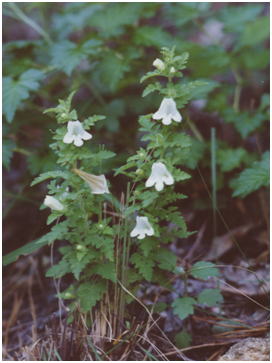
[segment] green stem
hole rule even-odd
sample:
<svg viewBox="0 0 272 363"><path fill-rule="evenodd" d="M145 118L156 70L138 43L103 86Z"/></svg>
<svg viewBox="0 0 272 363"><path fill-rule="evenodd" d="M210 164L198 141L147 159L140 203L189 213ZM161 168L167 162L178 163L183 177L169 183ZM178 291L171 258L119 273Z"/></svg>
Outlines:
<svg viewBox="0 0 272 363"><path fill-rule="evenodd" d="M14 13L20 20L24 22L30 26L39 34L44 38L44 40L50 44L52 44L52 41L48 33L43 30L39 25L30 18L14 3L8 3L7 5L11 8Z"/></svg>
<svg viewBox="0 0 272 363"><path fill-rule="evenodd" d="M232 69L236 81L236 85L234 93L233 108L237 113L239 112L240 108L240 99L242 88L242 79L241 77L235 69Z"/></svg>
<svg viewBox="0 0 272 363"><path fill-rule="evenodd" d="M217 226L216 219L217 201L216 186L217 188L216 168L216 129L212 127L211 132L211 173L212 193L212 199L213 219L213 226L214 238L216 235Z"/></svg>

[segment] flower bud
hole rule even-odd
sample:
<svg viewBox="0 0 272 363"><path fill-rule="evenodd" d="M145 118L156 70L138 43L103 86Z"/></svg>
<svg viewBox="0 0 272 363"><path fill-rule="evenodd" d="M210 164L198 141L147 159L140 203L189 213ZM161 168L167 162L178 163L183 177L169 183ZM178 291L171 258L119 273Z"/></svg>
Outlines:
<svg viewBox="0 0 272 363"><path fill-rule="evenodd" d="M69 293L71 292L67 292L64 294L64 298L69 299L73 298L73 294Z"/></svg>
<svg viewBox="0 0 272 363"><path fill-rule="evenodd" d="M163 61L158 58L156 58L153 63L153 66L157 68L158 70L163 71L165 69L165 65Z"/></svg>
<svg viewBox="0 0 272 363"><path fill-rule="evenodd" d="M143 174L143 170L141 169L137 169L136 172L136 174L141 175Z"/></svg>
<svg viewBox="0 0 272 363"><path fill-rule="evenodd" d="M172 66L170 69L170 73L175 73L176 71L176 69Z"/></svg>
<svg viewBox="0 0 272 363"><path fill-rule="evenodd" d="M80 251L84 250L85 248L86 247L80 244L77 244L76 247L77 250Z"/></svg>
<svg viewBox="0 0 272 363"><path fill-rule="evenodd" d="M145 157L145 153L144 152L140 152L139 155L140 158L144 158Z"/></svg>

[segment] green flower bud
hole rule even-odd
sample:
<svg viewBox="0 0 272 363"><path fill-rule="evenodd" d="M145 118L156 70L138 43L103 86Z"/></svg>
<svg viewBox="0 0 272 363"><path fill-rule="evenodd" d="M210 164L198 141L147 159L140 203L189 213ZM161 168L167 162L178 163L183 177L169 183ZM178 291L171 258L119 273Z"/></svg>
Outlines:
<svg viewBox="0 0 272 363"><path fill-rule="evenodd" d="M82 244L77 244L76 249L79 251L81 251L85 249L85 246L81 245Z"/></svg>
<svg viewBox="0 0 272 363"><path fill-rule="evenodd" d="M137 169L136 172L136 174L141 175L143 174L143 170L141 169Z"/></svg>

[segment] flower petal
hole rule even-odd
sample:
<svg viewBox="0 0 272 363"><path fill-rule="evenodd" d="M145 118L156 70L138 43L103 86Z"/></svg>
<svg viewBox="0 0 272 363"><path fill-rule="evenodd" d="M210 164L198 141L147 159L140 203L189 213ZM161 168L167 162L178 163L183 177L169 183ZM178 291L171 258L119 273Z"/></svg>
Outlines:
<svg viewBox="0 0 272 363"><path fill-rule="evenodd" d="M81 136L74 136L74 145L78 147L79 147L83 145L83 142Z"/></svg>
<svg viewBox="0 0 272 363"><path fill-rule="evenodd" d="M151 174L150 176L146 181L145 186L147 187L151 187L155 184L156 180Z"/></svg>
<svg viewBox="0 0 272 363"><path fill-rule="evenodd" d="M172 117L174 121L179 122L183 121L182 120L182 117L180 113L176 110L173 114L172 112Z"/></svg>
<svg viewBox="0 0 272 363"><path fill-rule="evenodd" d="M137 228L136 227L131 231L130 236L133 237L137 236L138 234Z"/></svg>
<svg viewBox="0 0 272 363"><path fill-rule="evenodd" d="M156 120L159 120L163 118L164 116L164 115L160 110L160 109L152 115L152 118Z"/></svg>
<svg viewBox="0 0 272 363"><path fill-rule="evenodd" d="M164 186L163 182L161 180L157 180L159 181L156 181L155 188L158 192L159 191L163 190Z"/></svg>
<svg viewBox="0 0 272 363"><path fill-rule="evenodd" d="M88 140L92 138L92 135L84 130L82 134L80 135L83 140Z"/></svg>
<svg viewBox="0 0 272 363"><path fill-rule="evenodd" d="M74 136L68 131L65 135L63 139L63 142L67 144L69 144L73 142L74 140Z"/></svg>
<svg viewBox="0 0 272 363"><path fill-rule="evenodd" d="M165 125L170 125L172 121L171 118L171 114L168 114L164 116L162 120L162 123Z"/></svg>

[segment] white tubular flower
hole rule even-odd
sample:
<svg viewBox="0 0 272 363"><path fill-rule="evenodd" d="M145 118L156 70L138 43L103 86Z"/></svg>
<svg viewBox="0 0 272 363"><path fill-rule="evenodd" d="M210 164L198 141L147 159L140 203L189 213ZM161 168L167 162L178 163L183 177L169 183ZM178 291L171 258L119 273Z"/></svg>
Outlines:
<svg viewBox="0 0 272 363"><path fill-rule="evenodd" d="M52 210L61 211L64 209L64 206L55 198L51 196L47 195L45 198L44 202L43 202L45 206L46 206L52 209Z"/></svg>
<svg viewBox="0 0 272 363"><path fill-rule="evenodd" d="M170 125L172 121L173 120L177 122L181 122L182 118L182 117L178 111L176 105L175 101L171 98L164 98L157 112L152 115L153 119L157 120L161 120L162 118L162 123L165 125Z"/></svg>
<svg viewBox="0 0 272 363"><path fill-rule="evenodd" d="M172 66L170 69L170 73L175 73L176 71L176 69Z"/></svg>
<svg viewBox="0 0 272 363"><path fill-rule="evenodd" d="M154 230L150 223L149 222L147 217L143 217L137 216L136 219L136 225L129 235L132 237L136 237L136 235L138 239L142 239L145 238L146 235L150 236L154 235Z"/></svg>
<svg viewBox="0 0 272 363"><path fill-rule="evenodd" d="M99 194L110 193L108 187L106 179L104 175L100 175L98 176L90 174L78 169L73 169L74 172L78 175L85 181L87 182L87 183L90 187L93 195L94 194Z"/></svg>
<svg viewBox="0 0 272 363"><path fill-rule="evenodd" d="M145 184L146 187L152 187L154 184L156 190L159 191L163 190L164 186L164 184L168 185L172 185L174 183L174 179L170 172L169 172L164 164L160 162L156 162L152 165L152 169L150 177L147 180Z"/></svg>
<svg viewBox="0 0 272 363"><path fill-rule="evenodd" d="M157 68L158 70L163 71L165 69L165 65L163 61L161 59L157 58L156 58L153 63L153 66Z"/></svg>
<svg viewBox="0 0 272 363"><path fill-rule="evenodd" d="M83 145L83 140L88 140L92 138L91 134L85 131L80 121L69 121L67 127L68 131L65 135L63 139L63 142L67 144L74 143L75 146L79 147Z"/></svg>

